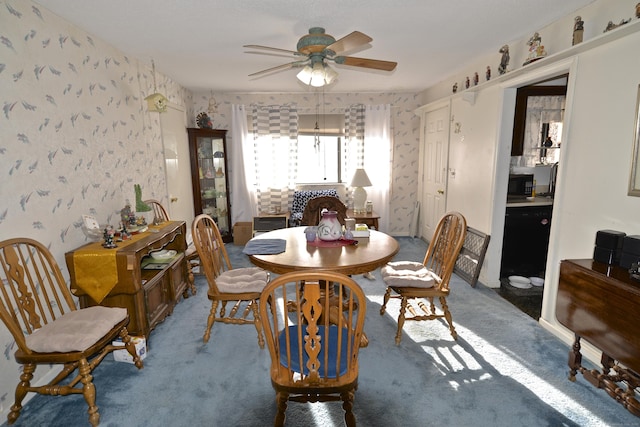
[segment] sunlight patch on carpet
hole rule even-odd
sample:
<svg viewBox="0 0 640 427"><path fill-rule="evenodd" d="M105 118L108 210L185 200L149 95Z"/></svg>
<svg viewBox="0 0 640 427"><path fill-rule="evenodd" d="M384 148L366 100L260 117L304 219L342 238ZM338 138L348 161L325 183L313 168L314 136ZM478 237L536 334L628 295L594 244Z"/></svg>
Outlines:
<svg viewBox="0 0 640 427"><path fill-rule="evenodd" d="M605 425L604 421L594 414L587 408L577 403L571 398L541 378L535 373L506 353L495 347L464 327L457 325L458 333L487 361L500 361L491 365L501 374L511 378L534 393L538 398L559 412L564 413L568 418L577 422L587 419L597 423L594 425Z"/></svg>

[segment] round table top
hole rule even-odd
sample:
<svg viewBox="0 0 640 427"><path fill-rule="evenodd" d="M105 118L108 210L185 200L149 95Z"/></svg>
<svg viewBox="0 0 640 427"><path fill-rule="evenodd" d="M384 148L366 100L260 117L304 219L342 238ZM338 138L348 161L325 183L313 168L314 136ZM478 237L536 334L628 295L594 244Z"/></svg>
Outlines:
<svg viewBox="0 0 640 427"><path fill-rule="evenodd" d="M316 269L328 270L348 275L364 274L384 265L394 257L399 249L398 242L392 236L371 229L369 238L356 238L358 245L352 245L328 247L315 246L307 243L304 231L305 226L274 230L257 236L254 238L281 239L287 240L285 252L273 255L249 255L250 260L253 264L277 274L282 274L293 271Z"/></svg>

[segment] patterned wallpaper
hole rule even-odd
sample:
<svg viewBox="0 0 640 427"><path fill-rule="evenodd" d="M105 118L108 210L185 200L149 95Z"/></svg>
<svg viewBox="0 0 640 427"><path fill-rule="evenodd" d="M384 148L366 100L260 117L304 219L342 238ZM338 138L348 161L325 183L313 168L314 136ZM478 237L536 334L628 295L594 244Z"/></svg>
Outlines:
<svg viewBox="0 0 640 427"><path fill-rule="evenodd" d="M48 246L68 278L64 253L85 243L86 239L80 228L82 214L94 214L101 223L114 223L127 198L135 202L134 183L141 183L143 197L165 198L164 160L158 113L147 113L144 97L153 90L151 59L144 61L129 57L27 0L0 1L0 172L0 240L21 236L33 238ZM18 380L18 366L13 361L15 345L7 330L0 326L0 411L6 411L13 401L13 392ZM187 92L159 74L156 79L158 87L174 104L184 105ZM41 368L36 373L41 375L47 371Z"/></svg>
<svg viewBox="0 0 640 427"><path fill-rule="evenodd" d="M309 92L287 94L213 93L219 111L213 115L213 127L223 129L231 130L231 106L258 104L263 105L297 103L299 114L315 114L317 104L321 114L342 114L347 106L360 103L373 105L384 104L391 104L391 121L393 140L393 158L390 203L389 233L393 235L408 235L412 216L414 203L417 199L419 150L419 117L413 112L421 105L419 95L410 93L318 93ZM210 92L194 93L193 107L187 113L192 121L191 126L195 126L195 116L200 112L206 112L212 95ZM230 131L227 140L227 144L233 144L233 136ZM293 74L280 73L283 77L295 78ZM233 182L229 185L233 190Z"/></svg>

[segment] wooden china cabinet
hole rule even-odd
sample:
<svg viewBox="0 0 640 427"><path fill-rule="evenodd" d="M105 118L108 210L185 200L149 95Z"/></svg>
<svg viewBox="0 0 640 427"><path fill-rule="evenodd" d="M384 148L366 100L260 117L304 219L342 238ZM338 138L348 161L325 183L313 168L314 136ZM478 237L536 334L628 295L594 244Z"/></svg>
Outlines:
<svg viewBox="0 0 640 427"><path fill-rule="evenodd" d="M199 128L188 128L191 170L195 215L204 213L210 215L215 221L225 242L232 242L232 231L229 192L226 141L227 130Z"/></svg>

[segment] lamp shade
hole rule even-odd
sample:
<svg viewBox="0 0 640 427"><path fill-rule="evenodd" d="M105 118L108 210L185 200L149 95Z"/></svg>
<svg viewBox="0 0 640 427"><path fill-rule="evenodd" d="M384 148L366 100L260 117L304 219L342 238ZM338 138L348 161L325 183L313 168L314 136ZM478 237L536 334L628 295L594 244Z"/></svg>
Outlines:
<svg viewBox="0 0 640 427"><path fill-rule="evenodd" d="M372 184L365 170L366 169L358 168L360 169L356 169L355 173L352 179L351 184L352 187L367 187L372 185Z"/></svg>
<svg viewBox="0 0 640 427"><path fill-rule="evenodd" d="M297 74L297 78L303 83L315 87L321 87L334 81L337 76L337 72L319 60L311 65L307 65Z"/></svg>

